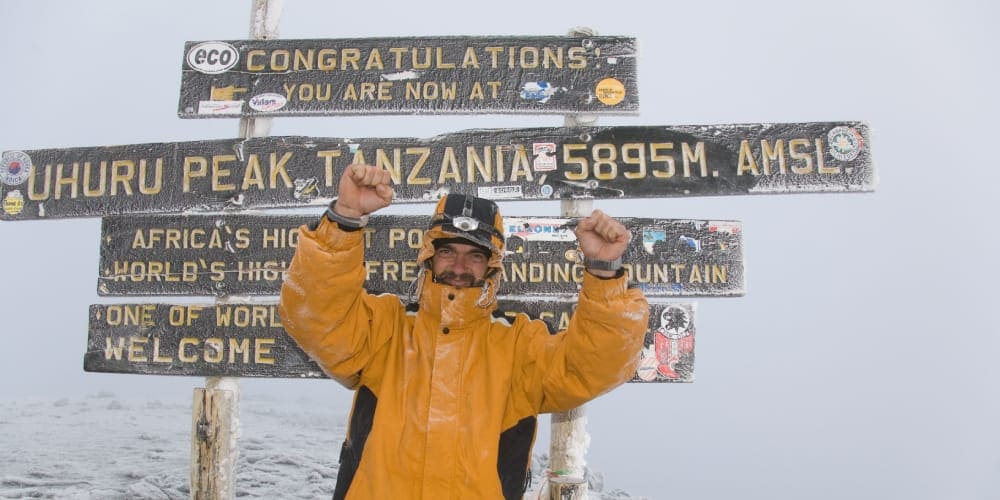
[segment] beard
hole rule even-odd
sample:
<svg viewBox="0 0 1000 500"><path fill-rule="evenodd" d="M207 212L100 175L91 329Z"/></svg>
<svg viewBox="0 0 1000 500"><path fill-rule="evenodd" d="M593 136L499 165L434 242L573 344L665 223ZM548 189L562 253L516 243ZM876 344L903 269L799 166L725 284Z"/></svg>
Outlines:
<svg viewBox="0 0 1000 500"><path fill-rule="evenodd" d="M471 273L465 273L457 274L451 271L443 271L434 276L434 282L441 283L461 288L470 287L477 287L482 285L483 281L478 279Z"/></svg>

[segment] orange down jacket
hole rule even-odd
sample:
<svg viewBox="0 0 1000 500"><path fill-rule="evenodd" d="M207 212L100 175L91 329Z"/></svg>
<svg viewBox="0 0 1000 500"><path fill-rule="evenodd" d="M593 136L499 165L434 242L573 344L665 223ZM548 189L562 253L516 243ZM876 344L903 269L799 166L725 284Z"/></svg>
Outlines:
<svg viewBox="0 0 1000 500"><path fill-rule="evenodd" d="M525 489L538 413L569 411L633 377L647 326L648 304L639 290L627 288L625 277L603 280L586 273L576 309L566 330L552 335L545 323L520 313L512 319L490 307L476 306L481 290L437 284L425 273L418 307L405 305L397 295L372 295L364 291L363 231L345 231L324 218L315 228L302 226L296 252L282 287L279 309L285 329L328 375L355 392L347 436L342 447L335 499L520 499Z"/></svg>

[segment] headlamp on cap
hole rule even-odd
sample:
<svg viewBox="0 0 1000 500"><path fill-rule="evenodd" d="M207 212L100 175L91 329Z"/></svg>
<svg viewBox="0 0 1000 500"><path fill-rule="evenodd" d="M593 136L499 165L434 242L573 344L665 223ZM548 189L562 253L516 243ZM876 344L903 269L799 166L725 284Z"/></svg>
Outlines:
<svg viewBox="0 0 1000 500"><path fill-rule="evenodd" d="M459 216L461 217L456 217L451 220L452 225L459 229L463 231L473 231L477 229L479 225L479 221L470 217Z"/></svg>
<svg viewBox="0 0 1000 500"><path fill-rule="evenodd" d="M471 233L476 236L475 233L480 232L485 232L489 236L494 236L502 238L503 236L492 224L488 224L472 217L462 216L454 216L444 213L436 215L432 222L431 226L439 225L452 226L455 230L463 232Z"/></svg>

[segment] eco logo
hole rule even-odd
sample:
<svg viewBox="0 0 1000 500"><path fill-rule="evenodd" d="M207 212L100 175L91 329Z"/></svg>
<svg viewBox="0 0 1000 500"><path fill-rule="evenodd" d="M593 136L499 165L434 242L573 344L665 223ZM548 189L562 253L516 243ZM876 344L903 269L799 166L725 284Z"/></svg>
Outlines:
<svg viewBox="0 0 1000 500"><path fill-rule="evenodd" d="M186 60L190 67L199 72L206 74L218 74L223 73L234 67L238 63L239 57L238 51L229 43L218 41L209 41L200 43L192 47L187 53Z"/></svg>

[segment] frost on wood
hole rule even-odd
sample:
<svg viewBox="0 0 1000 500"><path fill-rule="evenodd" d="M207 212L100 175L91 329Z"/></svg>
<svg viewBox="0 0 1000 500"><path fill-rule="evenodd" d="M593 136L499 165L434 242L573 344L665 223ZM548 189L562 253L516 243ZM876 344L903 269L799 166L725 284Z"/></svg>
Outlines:
<svg viewBox="0 0 1000 500"><path fill-rule="evenodd" d="M205 499L230 499L234 497L234 470L237 458L236 445L238 432L233 432L234 402L237 398L233 391L226 390L197 388L194 393L192 416L192 433L190 478L191 498L196 500ZM216 378L217 385L227 385L224 379Z"/></svg>
<svg viewBox="0 0 1000 500"><path fill-rule="evenodd" d="M274 39L278 37L278 25L283 7L283 0L254 0L253 6L251 27L250 28L250 37L256 39Z"/></svg>
<svg viewBox="0 0 1000 500"><path fill-rule="evenodd" d="M583 406L568 412L553 414L550 453L551 457L550 470L552 476L580 482L584 481L586 461L585 456L590 443L590 437L586 430L586 417L583 413Z"/></svg>

